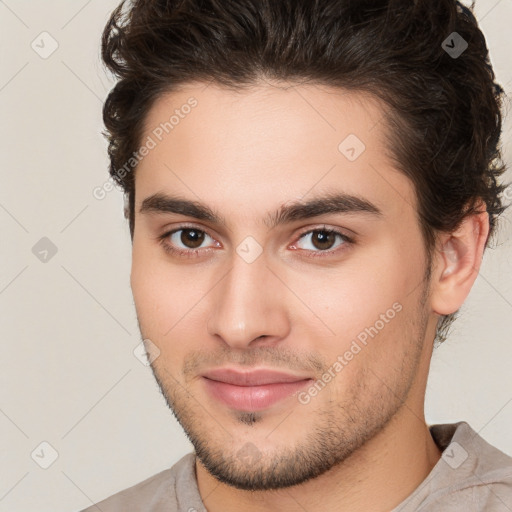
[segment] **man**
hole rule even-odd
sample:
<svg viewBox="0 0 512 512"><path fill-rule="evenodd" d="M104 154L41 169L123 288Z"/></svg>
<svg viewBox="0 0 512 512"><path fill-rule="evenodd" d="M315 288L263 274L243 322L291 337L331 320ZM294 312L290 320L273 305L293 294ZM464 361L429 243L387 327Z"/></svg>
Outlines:
<svg viewBox="0 0 512 512"><path fill-rule="evenodd" d="M512 458L485 442L466 422L428 426L424 417L424 397L434 341L443 342L450 323L471 290L498 216L504 211L498 179L505 169L499 153L501 88L495 83L483 37L470 10L453 1L245 0L138 1L115 10L103 34L103 59L120 80L105 102L104 117L110 142L111 176L125 189L133 246L132 286L139 325L154 375L164 396L196 449L174 466L91 507L86 511L310 511L512 511Z"/></svg>

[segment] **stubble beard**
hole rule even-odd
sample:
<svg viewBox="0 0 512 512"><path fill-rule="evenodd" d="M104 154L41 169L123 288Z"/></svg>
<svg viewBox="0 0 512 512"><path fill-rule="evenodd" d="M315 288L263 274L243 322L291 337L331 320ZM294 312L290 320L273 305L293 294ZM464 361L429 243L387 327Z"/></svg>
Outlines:
<svg viewBox="0 0 512 512"><path fill-rule="evenodd" d="M197 457L206 470L219 481L241 490L262 491L281 489L298 485L321 475L341 464L376 435L383 430L401 409L414 382L420 361L428 320L428 311L424 308L429 283L427 279L408 334L415 339L406 347L401 367L394 374L400 376L389 385L375 385L376 374L371 370L362 367L351 389L344 389L345 395L342 402L337 399L324 401L324 406L307 414L306 419L315 414L314 426L308 421L309 431L303 432L287 446L274 449L272 453L266 452L264 446L257 447L252 441L263 436L255 431L262 424L266 433L275 427L266 421L266 412L233 412L230 425L223 419L214 418L196 398L163 367L155 361L151 367L163 397L194 447ZM244 430L255 429L254 438L241 439L229 433L233 421ZM287 420L296 428L296 421L293 412L276 428L286 428ZM327 386L320 394L329 393ZM373 387L368 385L373 379ZM297 403L296 407L306 407ZM272 423L279 423L273 418Z"/></svg>

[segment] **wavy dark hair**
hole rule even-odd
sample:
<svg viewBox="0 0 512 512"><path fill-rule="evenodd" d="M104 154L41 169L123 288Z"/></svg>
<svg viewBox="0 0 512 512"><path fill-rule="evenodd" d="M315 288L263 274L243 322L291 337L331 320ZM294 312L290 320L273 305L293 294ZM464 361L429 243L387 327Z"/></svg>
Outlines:
<svg viewBox="0 0 512 512"><path fill-rule="evenodd" d="M388 153L396 167L412 181L418 201L418 220L422 231L428 262L426 278L430 277L430 267L438 233L455 231L464 218L478 211L479 200L484 202L489 215L490 231L486 246L495 229L497 218L505 209L501 197L505 186L498 179L505 170L500 148L504 90L495 80L485 40L474 15L474 1L470 8L454 0L194 0L124 0L112 13L102 35L102 59L118 81L104 103L103 116L110 160L110 176L126 193L126 214L133 240L136 165L131 157L140 145L146 117L155 100L189 82L212 81L235 91L254 86L267 79L332 86L372 95L386 106L385 120ZM457 312L440 318L436 334L437 343L444 341ZM454 31L469 45L460 56L448 54L444 41L453 46ZM118 172L131 161L130 172Z"/></svg>

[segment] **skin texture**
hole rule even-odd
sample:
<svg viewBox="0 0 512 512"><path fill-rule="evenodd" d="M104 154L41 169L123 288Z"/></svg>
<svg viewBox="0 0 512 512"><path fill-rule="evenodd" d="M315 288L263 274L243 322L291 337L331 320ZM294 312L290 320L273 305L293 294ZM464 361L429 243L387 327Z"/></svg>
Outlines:
<svg viewBox="0 0 512 512"><path fill-rule="evenodd" d="M173 127L140 162L136 172L135 224L131 283L142 337L160 350L151 367L164 396L195 447L200 460L195 467L200 493L209 512L240 510L311 511L331 509L388 511L399 504L422 482L440 458L440 452L429 433L424 417L424 396L438 315L455 312L466 298L477 275L488 230L487 212L467 218L456 233L441 235L433 258L431 279L426 279L427 259L416 214L416 198L411 182L389 164L384 148L383 106L370 97L322 86L262 82L240 93L213 84L193 83L158 99L147 115L143 140L193 96L198 104ZM202 372L222 367L279 369L316 380L328 371L366 328L377 325L383 314L387 320L357 353L306 403L295 394L261 411L239 411L220 402L207 393ZM360 212L326 214L269 228L262 220L288 202L308 200L333 191L361 196L381 209L381 216ZM169 194L206 204L226 221L224 225L173 213L139 212L144 199L156 193ZM207 234L197 243L183 230L165 239L173 248L199 252L191 257L166 252L157 237L186 226ZM365 143L365 150L352 162L337 147L351 133ZM243 244L250 235L264 251L250 264L237 251ZM311 230L335 229L352 238L353 244L336 237L322 245Z"/></svg>

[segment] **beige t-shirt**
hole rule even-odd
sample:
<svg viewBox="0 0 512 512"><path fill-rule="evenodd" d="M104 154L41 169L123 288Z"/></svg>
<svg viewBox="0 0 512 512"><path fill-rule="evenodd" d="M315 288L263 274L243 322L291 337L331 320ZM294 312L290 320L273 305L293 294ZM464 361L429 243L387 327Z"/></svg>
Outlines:
<svg viewBox="0 0 512 512"><path fill-rule="evenodd" d="M390 512L512 512L512 458L488 443L471 428L468 423L463 421L453 424L433 425L429 427L432 436L442 452L442 456L426 478L412 494ZM170 468L159 473L100 502L81 512L207 512L201 500L195 476L195 454L189 453Z"/></svg>

